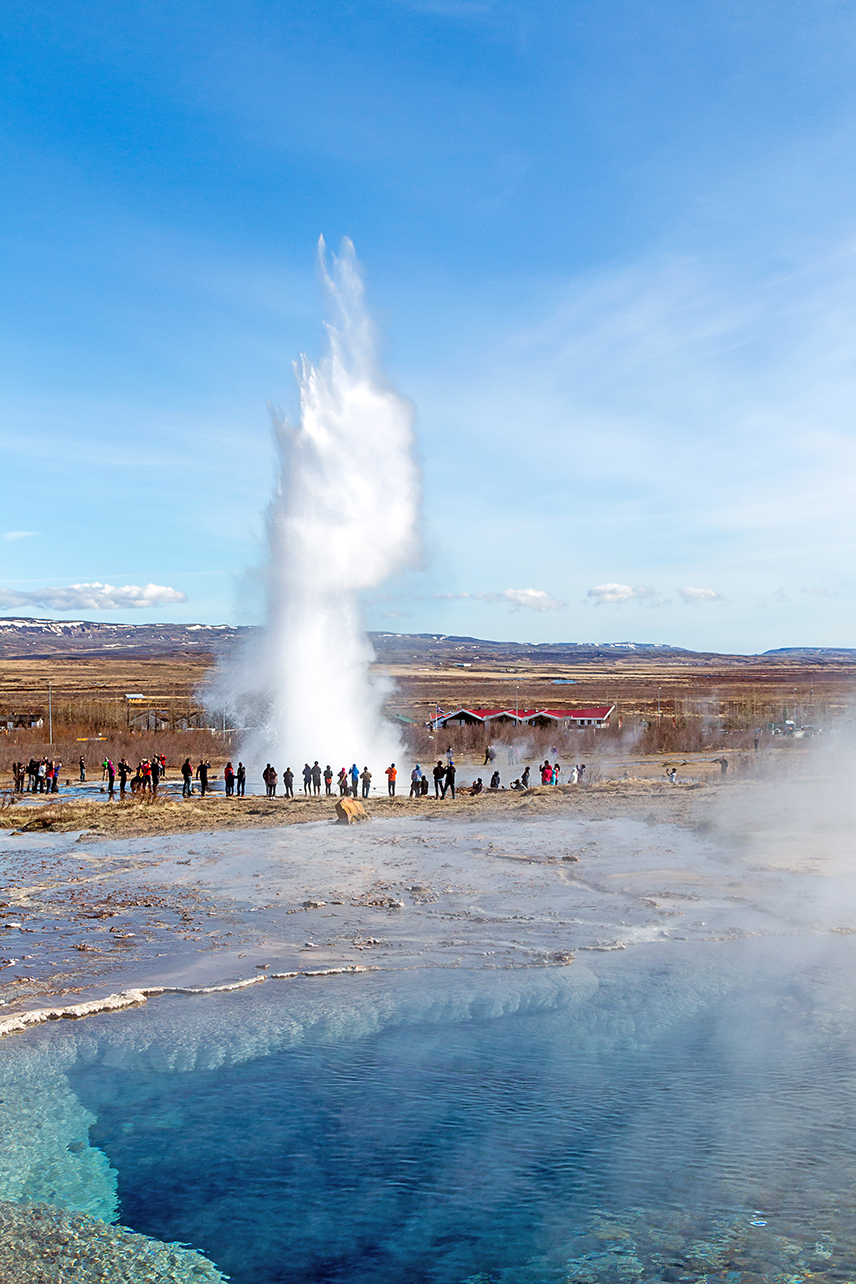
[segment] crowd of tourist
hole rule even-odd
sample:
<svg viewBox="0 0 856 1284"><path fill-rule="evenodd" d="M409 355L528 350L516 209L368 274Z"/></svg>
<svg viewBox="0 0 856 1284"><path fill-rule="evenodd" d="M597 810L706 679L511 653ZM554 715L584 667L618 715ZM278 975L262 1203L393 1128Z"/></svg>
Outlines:
<svg viewBox="0 0 856 1284"><path fill-rule="evenodd" d="M372 775L367 765L360 771L356 762L350 768L342 767L336 775L329 764L322 769L318 759L311 766L307 761L302 769L303 795L311 797L320 796L323 784L325 797L332 795L334 778L339 797L369 798ZM452 751L447 749L445 761L439 758L433 767L424 769L417 763L410 773L410 798L421 798L429 794L432 779L435 799L455 798L457 770ZM494 770L488 786L479 776L471 785L471 792L477 794L488 791L498 792L506 788L522 792L530 787L531 768L527 765L521 775L508 786L502 784L500 770ZM538 768L541 785L557 785L561 783L562 769L558 761L545 760ZM280 779L278 771L271 763L267 763L262 775L267 797L275 797ZM398 770L394 761L385 770L388 796L396 796ZM294 773L289 765L282 774L283 797L294 797ZM572 766L568 775L568 783L577 784L583 782L586 764ZM230 793L229 783L230 763L226 769L226 793ZM239 776L244 768L239 763Z"/></svg>
<svg viewBox="0 0 856 1284"><path fill-rule="evenodd" d="M15 792L57 793L59 785L59 774L62 763L58 760L49 760L44 756L40 761L32 757L28 763L16 762L12 763L13 788Z"/></svg>
<svg viewBox="0 0 856 1284"><path fill-rule="evenodd" d="M153 797L157 794L161 779L166 776L166 757L161 754L139 760L134 769L124 756L115 764L108 756L101 761L102 780L107 782L109 798L115 797L115 784L118 776L120 797L124 797L128 789L133 794L148 794ZM85 782L85 761L80 758L80 781Z"/></svg>
<svg viewBox="0 0 856 1284"><path fill-rule="evenodd" d="M166 757L162 754L141 759L134 769L124 756L116 763L106 756L100 764L109 797L115 797L117 778L120 798L127 793L157 795L160 783L166 776ZM309 797L320 796L323 784L324 796L334 796L334 782L339 797L369 798L373 776L367 765L361 771L356 762L335 774L329 763L322 769L318 759L310 765L307 761L302 768L303 794ZM448 749L434 766L425 770L417 763L410 772L410 798L421 798L429 794L432 779L435 799L455 798L457 770L452 750ZM13 763L14 791L19 792L57 793L62 762L45 758ZM181 765L182 797L192 796L196 782L203 798L209 791L210 762L202 758L195 767L188 756ZM223 771L226 797L245 796L247 772L243 762L238 762L236 769L230 760ZM541 785L558 785L563 777L559 761L546 760L537 768ZM267 797L276 797L281 775L269 761L261 774ZM472 794L503 790L500 771L495 768L486 787L479 776L471 785ZM293 798L295 774L289 765L282 773L283 797ZM394 761L385 770L388 796L395 797L398 771ZM512 790L521 791L530 788L530 768L527 764L521 775L508 786ZM586 765L580 763L569 770L567 783L576 784L583 781ZM86 783L86 764L82 755L79 761L79 781ZM486 762L493 762L495 754L488 752Z"/></svg>

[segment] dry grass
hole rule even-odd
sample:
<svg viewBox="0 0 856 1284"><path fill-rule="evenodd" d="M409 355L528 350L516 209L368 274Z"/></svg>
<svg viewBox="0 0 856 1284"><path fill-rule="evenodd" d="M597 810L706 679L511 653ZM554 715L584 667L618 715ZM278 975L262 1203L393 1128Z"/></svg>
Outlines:
<svg viewBox="0 0 856 1284"><path fill-rule="evenodd" d="M528 731L525 752L533 760L557 747L564 759L588 760L597 752L658 754L740 749L750 746L756 729L795 715L798 722L830 727L850 710L856 666L844 663L728 658L653 661L618 655L614 660L571 664L497 664L462 670L444 662L386 668L398 687L389 707L415 721L408 736L417 759L428 761L450 745L457 753L483 754L488 737L484 729L457 729L432 736L425 726L437 707L558 707L613 703L617 708L610 731ZM204 755L219 765L239 747L216 732L194 731L133 732L129 728L128 692L143 692L147 708L162 709L178 720L199 715L198 689L211 664L210 656L194 653L141 658L128 655L0 658L0 711L41 711L46 725L39 731L8 733L0 742L0 770L20 758L47 756L63 760L63 779L76 776L77 761L82 751L92 772L105 754L116 760L124 754L132 762L161 751L175 767L188 753L194 761ZM47 689L52 683L53 746L47 736ZM511 731L495 731L489 738L500 745L511 737ZM572 680L574 685L556 685L556 679Z"/></svg>
<svg viewBox="0 0 856 1284"><path fill-rule="evenodd" d="M78 780L79 758L84 757L89 781L101 779L101 764L106 756L116 763L124 756L134 767L139 761L157 754L164 754L173 773L188 755L195 764L203 757L216 764L224 763L231 752L229 740L205 730L178 732L149 732L135 733L124 730L106 734L103 738L79 739L68 734L56 736L52 745L48 742L45 729L10 733L0 741L0 771L10 772L13 761L29 761L31 756L39 760L43 757L62 763L61 780Z"/></svg>
<svg viewBox="0 0 856 1284"><path fill-rule="evenodd" d="M228 798L214 794L205 799L128 799L111 803L95 801L53 801L42 805L13 808L0 812L0 828L20 832L86 832L88 838L131 838L151 835L283 827L295 824L325 821L335 824L335 798ZM364 802L370 819L404 817L473 819L497 813L524 816L561 810L578 811L585 815L625 815L654 810L679 824L698 808L699 799L718 792L718 772L710 775L710 783L673 786L662 778L634 778L594 781L584 786L537 786L523 792L508 790L471 795L468 788L458 789L456 799L390 797L379 795Z"/></svg>

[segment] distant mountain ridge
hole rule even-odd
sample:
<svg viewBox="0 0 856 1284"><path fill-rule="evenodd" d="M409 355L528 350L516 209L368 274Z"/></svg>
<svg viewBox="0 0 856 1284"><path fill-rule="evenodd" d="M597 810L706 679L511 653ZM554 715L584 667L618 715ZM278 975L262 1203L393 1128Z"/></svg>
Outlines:
<svg viewBox="0 0 856 1284"><path fill-rule="evenodd" d="M89 655L120 650L139 656L180 653L185 650L216 654L239 637L251 632L251 628L222 625L133 624L72 620L45 620L20 617L0 617L0 656L41 656L79 654Z"/></svg>
<svg viewBox="0 0 856 1284"><path fill-rule="evenodd" d="M494 641L463 635L448 635L440 632L409 634L373 631L369 635L381 664L402 665L420 661L453 666L512 663L561 664L618 660L699 664L726 661L738 665L761 661L774 662L802 661L815 664L856 663L856 648L787 647L771 650L758 655L728 655L711 651L697 652L663 643L611 642L585 642L539 643ZM135 624L0 616L0 656L7 658L113 654L119 651L138 657L185 653L219 655L257 630L257 626L153 623Z"/></svg>

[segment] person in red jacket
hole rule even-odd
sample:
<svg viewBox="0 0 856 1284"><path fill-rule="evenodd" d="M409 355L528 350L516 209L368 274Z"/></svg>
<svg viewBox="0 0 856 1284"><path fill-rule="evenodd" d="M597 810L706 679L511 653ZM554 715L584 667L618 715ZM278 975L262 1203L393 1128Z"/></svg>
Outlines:
<svg viewBox="0 0 856 1284"><path fill-rule="evenodd" d="M388 780L388 790L389 796L395 796L395 787L397 775L397 771L394 762L385 770Z"/></svg>

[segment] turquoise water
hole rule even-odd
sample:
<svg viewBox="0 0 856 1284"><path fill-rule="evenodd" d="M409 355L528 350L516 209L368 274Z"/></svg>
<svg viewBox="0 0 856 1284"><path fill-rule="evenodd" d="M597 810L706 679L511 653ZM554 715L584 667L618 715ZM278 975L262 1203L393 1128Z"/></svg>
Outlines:
<svg viewBox="0 0 856 1284"><path fill-rule="evenodd" d="M501 1281L737 1280L852 1280L855 1174L856 1022L850 993L856 949L852 940L827 937L814 941L655 946L539 974L379 975L205 999L164 999L131 1014L88 1021L68 1082L96 1119L89 1137L118 1171L119 1219L136 1230L199 1247L238 1284Z"/></svg>

